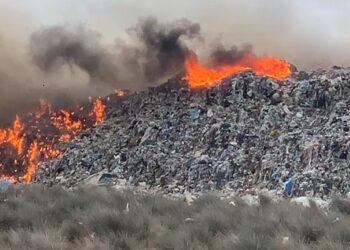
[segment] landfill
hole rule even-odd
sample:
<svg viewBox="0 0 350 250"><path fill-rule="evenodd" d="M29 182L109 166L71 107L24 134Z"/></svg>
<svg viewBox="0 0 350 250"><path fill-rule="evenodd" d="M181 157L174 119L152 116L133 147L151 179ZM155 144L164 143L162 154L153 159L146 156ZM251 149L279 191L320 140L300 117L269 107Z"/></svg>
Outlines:
<svg viewBox="0 0 350 250"><path fill-rule="evenodd" d="M246 72L228 77L211 88L190 88L185 80L180 77L176 77L157 87L152 87L140 92L109 96L104 99L106 106L106 119L99 127L85 131L75 140L67 145L64 154L51 161L43 162L35 175L35 181L49 185L59 184L69 188L92 182L103 185L134 187L170 194L200 193L214 191L224 194L256 194L264 190L281 197L317 197L325 199L335 195L350 195L350 158L349 154L350 140L350 68L335 67L325 70L316 70L311 72L297 71L288 79L278 80Z"/></svg>

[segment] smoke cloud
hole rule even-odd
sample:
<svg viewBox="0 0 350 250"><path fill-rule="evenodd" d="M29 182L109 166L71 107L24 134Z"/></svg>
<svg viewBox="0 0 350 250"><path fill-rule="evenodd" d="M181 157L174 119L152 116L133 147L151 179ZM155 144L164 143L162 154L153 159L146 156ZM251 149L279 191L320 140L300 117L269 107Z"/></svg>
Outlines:
<svg viewBox="0 0 350 250"><path fill-rule="evenodd" d="M106 83L116 83L118 79L113 60L113 55L106 50L100 43L98 33L88 30L82 26L72 30L67 29L62 26L56 26L34 33L31 37L30 48L33 61L40 69L47 73L55 71L62 66L67 65L72 69L75 65L89 75L91 82L96 81L100 81Z"/></svg>
<svg viewBox="0 0 350 250"><path fill-rule="evenodd" d="M216 66L233 64L239 61L248 55L252 55L253 53L253 49L252 45L245 45L240 48L236 46L232 46L231 48L225 48L223 44L218 43L214 48L209 57L209 59L212 65Z"/></svg>
<svg viewBox="0 0 350 250"><path fill-rule="evenodd" d="M142 61L139 66L144 74L146 79L150 83L156 81L161 78L174 73L182 68L185 59L189 52L189 50L182 39L199 39L200 35L200 24L193 23L186 19L164 24L165 23L159 23L153 16L145 19L141 19L137 25L129 30L130 35L134 38L141 44L141 48L136 50L140 53L141 61Z"/></svg>
<svg viewBox="0 0 350 250"><path fill-rule="evenodd" d="M189 50L182 39L194 39L199 37L200 33L200 26L185 19L165 24L158 22L154 17L149 17L140 20L137 25L127 30L133 42L130 44L117 44L112 48L108 48L102 44L99 34L89 30L83 26L77 28L69 29L62 26L51 27L34 33L31 37L30 49L33 61L43 72L49 73L56 70L65 65L69 65L70 68L77 66L90 77L90 83L115 87L122 85L127 88L141 88L150 84L154 84L165 77L170 77L181 69ZM132 72L132 74L124 74L128 71Z"/></svg>
<svg viewBox="0 0 350 250"><path fill-rule="evenodd" d="M139 19L137 24L127 29L131 42L125 42L118 40L112 45L105 44L100 34L83 25L75 26L57 26L41 28L30 35L27 53L17 54L11 52L7 58L3 58L7 65L14 59L19 59L23 61L13 62L11 68L0 68L0 82L4 85L3 97L0 109L1 114L0 123L19 112L25 113L38 103L39 98L47 99L56 106L68 105L93 95L102 95L110 93L117 88L125 88L133 90L139 90L151 85L155 85L181 71L187 55L190 51L184 40L200 39L200 26L186 19L182 19L163 24L153 17ZM0 50L11 51L6 48L0 42ZM20 45L11 45L15 47Z"/></svg>
<svg viewBox="0 0 350 250"><path fill-rule="evenodd" d="M116 1L106 0L102 1L88 0L84 5L75 1L44 1L38 0L18 2L0 0L0 100L0 123L18 113L25 113L36 105L39 98L45 98L51 103L59 105L86 100L87 96L105 95L117 88L124 88L138 90L160 82L182 70L183 62L189 52L194 50L204 62L215 64L224 64L237 61L243 56L254 51L260 55L272 55L289 61L300 69L311 69L336 65L350 66L350 38L348 34L350 2L342 0L331 1L315 0L306 1L268 0L237 1L223 0L218 3L210 0L147 1L127 0ZM95 18L90 18L93 11Z"/></svg>

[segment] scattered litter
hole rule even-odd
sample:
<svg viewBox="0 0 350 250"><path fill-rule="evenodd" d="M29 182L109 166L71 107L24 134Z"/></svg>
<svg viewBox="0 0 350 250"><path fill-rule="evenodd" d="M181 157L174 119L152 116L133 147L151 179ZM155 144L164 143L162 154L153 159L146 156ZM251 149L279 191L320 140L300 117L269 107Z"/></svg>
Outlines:
<svg viewBox="0 0 350 250"><path fill-rule="evenodd" d="M192 109L191 112L191 119L194 120L198 119L200 117L201 111L200 109L196 108L194 109Z"/></svg>
<svg viewBox="0 0 350 250"><path fill-rule="evenodd" d="M52 161L43 163L36 174L36 181L72 187L77 185L96 173L113 173L112 177L107 174L98 182L108 182L112 180L126 180L128 185L145 188L153 188L168 194L180 194L218 190L222 193L235 192L240 195L251 194L256 195L261 190L266 190L290 197L312 197L324 199L335 194L344 195L350 191L349 181L350 177L350 121L349 117L350 89L350 68L334 68L329 70L321 70L308 73L294 73L293 78L282 81L278 81L247 72L225 79L220 85L208 90L190 90L186 88L186 81L176 78L161 86L126 96L121 103L107 106L109 116L100 127L87 131L85 136L74 141L74 146L69 147L61 157Z"/></svg>

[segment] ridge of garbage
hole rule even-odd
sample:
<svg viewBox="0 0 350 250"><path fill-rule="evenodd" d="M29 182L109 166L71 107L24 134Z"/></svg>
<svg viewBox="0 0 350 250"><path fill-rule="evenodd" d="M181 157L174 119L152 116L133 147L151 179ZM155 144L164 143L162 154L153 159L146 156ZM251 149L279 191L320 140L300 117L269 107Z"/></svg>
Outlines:
<svg viewBox="0 0 350 250"><path fill-rule="evenodd" d="M247 72L230 77L209 89L189 89L185 81L177 76L161 86L151 88L139 93L131 93L121 96L114 96L106 105L106 119L98 128L86 131L77 140L73 142L62 156L52 161L43 163L35 175L35 181L47 184L61 184L68 187L73 187L90 181L95 177L96 183L120 186L133 186L157 189L164 193L179 194L217 190L224 193L255 194L262 190L268 190L280 196L310 196L326 198L334 194L350 195L350 169L349 165L350 129L350 68L333 67L332 69L309 72L295 72L290 79L279 81Z"/></svg>

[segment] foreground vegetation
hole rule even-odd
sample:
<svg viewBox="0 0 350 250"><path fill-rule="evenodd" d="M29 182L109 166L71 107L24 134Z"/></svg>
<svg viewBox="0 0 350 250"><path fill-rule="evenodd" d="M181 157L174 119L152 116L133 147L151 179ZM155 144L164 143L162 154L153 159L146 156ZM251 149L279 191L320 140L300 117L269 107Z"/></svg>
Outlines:
<svg viewBox="0 0 350 250"><path fill-rule="evenodd" d="M189 205L183 201L177 201L158 196L135 195L130 192L120 192L105 188L86 188L73 191L66 191L58 187L48 188L36 185L20 189L11 189L1 193L0 214L0 245L2 249L144 249L277 249L350 249L350 202L338 199L334 201L330 212L321 211L313 204L307 209L285 201L275 204L265 197L260 197L260 206L249 206L239 200L232 201L222 200L213 196L204 196Z"/></svg>

